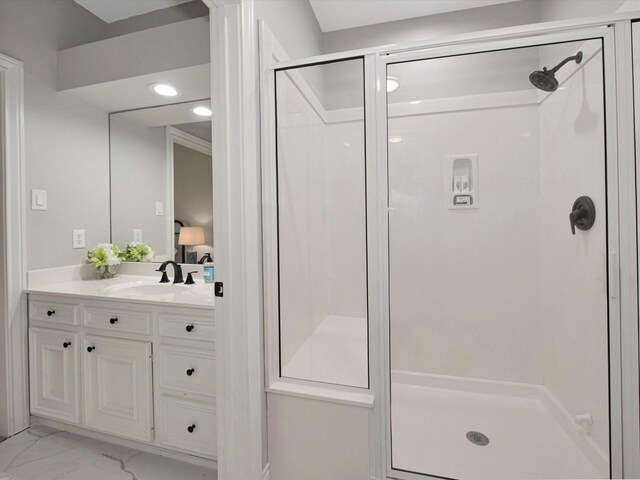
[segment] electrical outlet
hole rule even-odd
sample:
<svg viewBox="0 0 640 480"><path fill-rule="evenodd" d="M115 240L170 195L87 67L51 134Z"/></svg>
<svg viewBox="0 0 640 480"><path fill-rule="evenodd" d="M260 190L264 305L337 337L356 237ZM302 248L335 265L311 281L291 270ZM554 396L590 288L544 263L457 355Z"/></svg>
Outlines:
<svg viewBox="0 0 640 480"><path fill-rule="evenodd" d="M85 230L73 230L73 239L72 243L73 249L81 249L85 248Z"/></svg>
<svg viewBox="0 0 640 480"><path fill-rule="evenodd" d="M142 242L142 229L134 229L133 232L133 241L138 242Z"/></svg>
<svg viewBox="0 0 640 480"><path fill-rule="evenodd" d="M156 202L155 205L155 212L156 216L163 216L164 214L164 206L163 202Z"/></svg>

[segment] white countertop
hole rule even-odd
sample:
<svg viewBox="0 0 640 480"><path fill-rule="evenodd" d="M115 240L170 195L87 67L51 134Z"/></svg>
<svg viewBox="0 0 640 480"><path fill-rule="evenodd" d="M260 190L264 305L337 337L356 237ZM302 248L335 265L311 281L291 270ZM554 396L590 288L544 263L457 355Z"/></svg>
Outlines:
<svg viewBox="0 0 640 480"><path fill-rule="evenodd" d="M98 300L120 299L128 302L161 305L213 309L215 304L214 283L206 283L201 279L196 279L196 283L192 285L178 284L159 284L160 274L154 275L139 275L123 274L111 279L99 279L88 278L71 269L78 267L63 267L59 269L52 269L29 272L28 288L24 292L35 294L49 294Z"/></svg>

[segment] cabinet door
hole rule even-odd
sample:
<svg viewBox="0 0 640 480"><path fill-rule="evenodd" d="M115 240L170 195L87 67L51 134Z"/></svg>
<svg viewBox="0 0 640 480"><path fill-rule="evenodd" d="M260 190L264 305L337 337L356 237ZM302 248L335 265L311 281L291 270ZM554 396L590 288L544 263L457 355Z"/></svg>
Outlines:
<svg viewBox="0 0 640 480"><path fill-rule="evenodd" d="M79 401L80 397L79 386L79 335L75 333L36 328L30 328L29 332L30 346L30 374L31 396L31 410L33 414L76 423L80 422L79 409Z"/></svg>
<svg viewBox="0 0 640 480"><path fill-rule="evenodd" d="M83 340L85 404L85 422L88 427L116 435L142 441L152 441L152 374L151 343L87 335Z"/></svg>

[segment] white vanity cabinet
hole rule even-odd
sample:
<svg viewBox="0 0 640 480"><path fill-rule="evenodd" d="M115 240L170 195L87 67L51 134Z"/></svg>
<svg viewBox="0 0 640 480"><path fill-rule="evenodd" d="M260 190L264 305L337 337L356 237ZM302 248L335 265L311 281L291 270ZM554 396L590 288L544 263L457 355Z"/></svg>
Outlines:
<svg viewBox="0 0 640 480"><path fill-rule="evenodd" d="M212 309L180 307L157 303L139 303L116 299L101 300L59 295L29 294L29 311L31 412L35 416L139 442L160 450L211 460L216 459L216 439L214 321Z"/></svg>

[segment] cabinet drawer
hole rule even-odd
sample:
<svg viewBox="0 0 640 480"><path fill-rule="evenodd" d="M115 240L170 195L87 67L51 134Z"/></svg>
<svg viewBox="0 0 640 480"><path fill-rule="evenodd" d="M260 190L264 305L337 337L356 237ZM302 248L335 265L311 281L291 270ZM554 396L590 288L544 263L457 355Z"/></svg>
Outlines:
<svg viewBox="0 0 640 480"><path fill-rule="evenodd" d="M161 313L159 316L159 333L161 337L188 339L207 341L214 341L214 333L215 329L213 321L202 317Z"/></svg>
<svg viewBox="0 0 640 480"><path fill-rule="evenodd" d="M215 457L217 450L217 432L215 408L211 405L198 402L193 402L162 395L158 403L158 426L159 442L167 446L182 449L196 454L200 454L209 457Z"/></svg>
<svg viewBox="0 0 640 480"><path fill-rule="evenodd" d="M34 321L49 322L53 324L66 325L74 326L79 324L79 318L80 306L76 304L61 302L57 299L50 301L46 298L37 298L29 300L29 318Z"/></svg>
<svg viewBox="0 0 640 480"><path fill-rule="evenodd" d="M84 310L84 324L86 327L114 332L124 332L142 334L150 334L150 321L151 313L142 311L127 310L120 307L113 308L107 305L93 306L86 306Z"/></svg>
<svg viewBox="0 0 640 480"><path fill-rule="evenodd" d="M215 396L216 391L216 371L214 355L212 351L167 345L159 345L159 387L188 393Z"/></svg>

